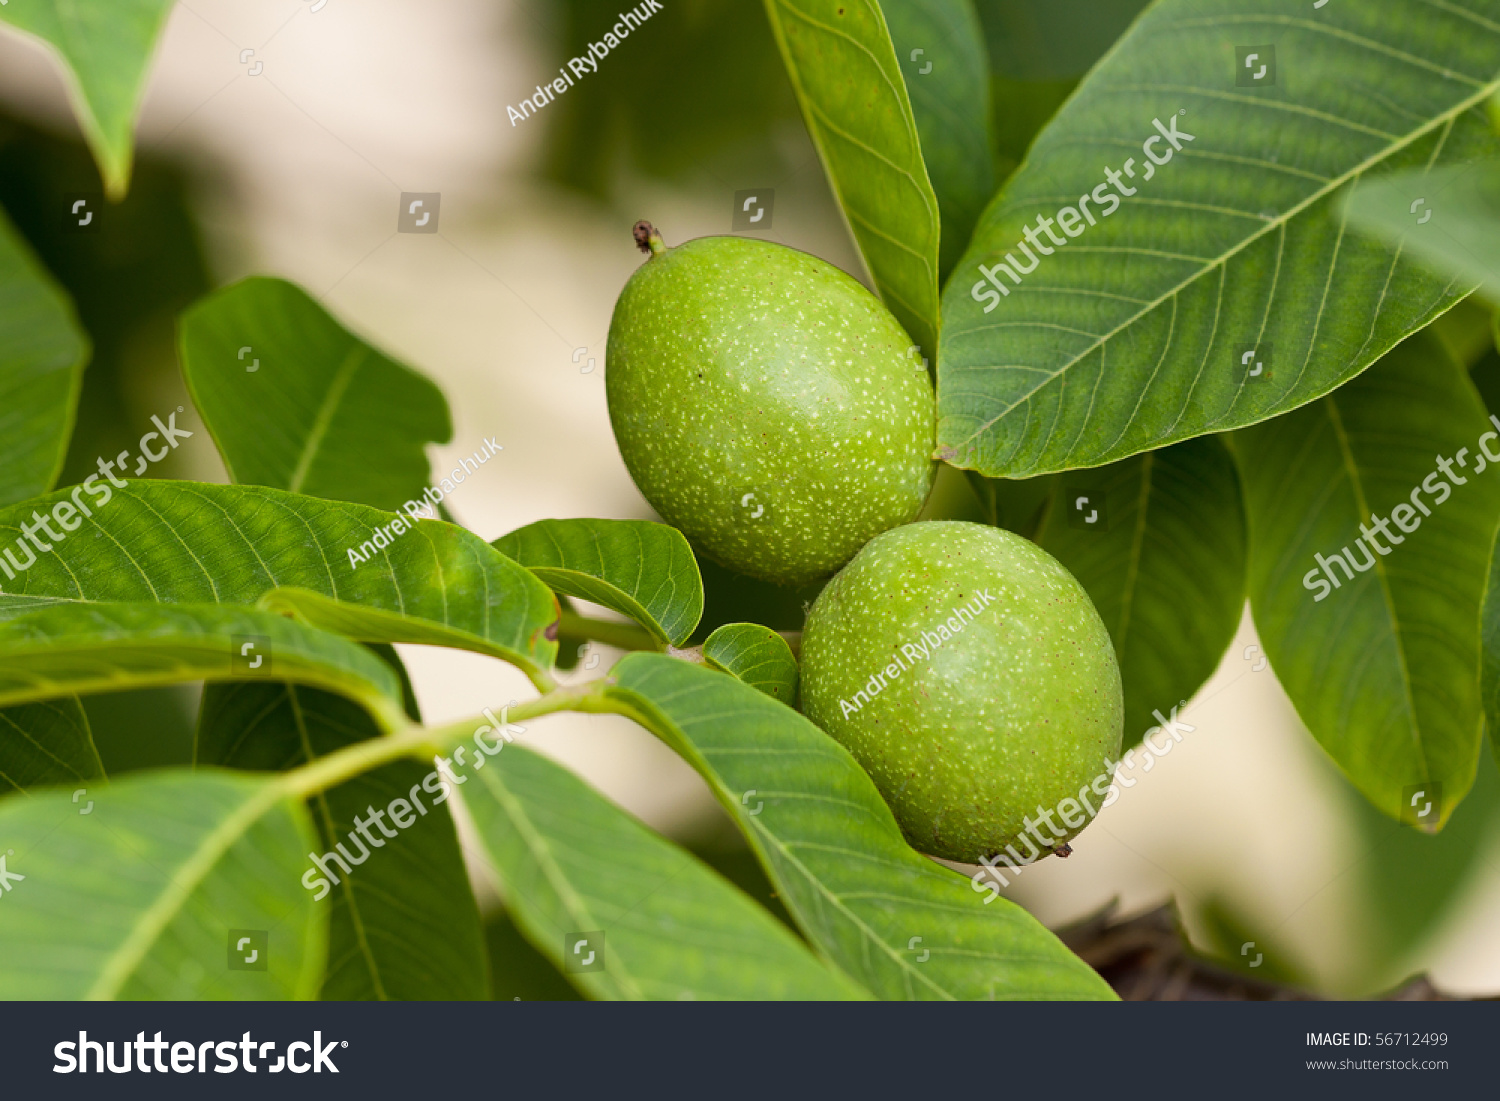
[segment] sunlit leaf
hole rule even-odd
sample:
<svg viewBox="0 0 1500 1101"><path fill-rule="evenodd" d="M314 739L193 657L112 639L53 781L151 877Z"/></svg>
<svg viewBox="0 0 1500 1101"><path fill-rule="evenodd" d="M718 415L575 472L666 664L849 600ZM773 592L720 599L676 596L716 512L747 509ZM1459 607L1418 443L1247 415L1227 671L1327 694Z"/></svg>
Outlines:
<svg viewBox="0 0 1500 1101"><path fill-rule="evenodd" d="M281 279L249 278L206 297L183 315L180 325L181 364L195 404L214 437L232 480L397 511L409 500L422 505L431 469L424 448L429 442L446 443L453 432L443 393L430 380L389 358L346 330L303 290Z"/></svg>
<svg viewBox="0 0 1500 1101"><path fill-rule="evenodd" d="M1468 376L1435 339L1423 334L1404 343L1359 379L1303 410L1236 433L1231 444L1244 485L1250 532L1249 592L1256 625L1272 667L1308 729L1357 788L1383 813L1429 830L1440 828L1474 781L1484 722L1480 688L1480 609L1500 514L1500 471L1480 449L1500 458L1497 440Z"/></svg>
<svg viewBox="0 0 1500 1101"><path fill-rule="evenodd" d="M1493 1L1337 3L1295 14L1277 0L1161 0L1146 11L1039 135L1024 164L988 209L944 296L938 391L940 453L957 465L1008 478L1097 465L1194 436L1249 425L1308 403L1348 381L1467 292L1466 281L1433 274L1413 257L1349 231L1344 202L1384 173L1460 163L1496 149L1481 107L1500 86L1500 8Z"/></svg>
<svg viewBox="0 0 1500 1101"><path fill-rule="evenodd" d="M786 705L795 706L799 674L797 662L785 638L769 628L755 623L725 624L711 633L703 646L703 656L708 665L729 673Z"/></svg>
<svg viewBox="0 0 1500 1101"><path fill-rule="evenodd" d="M399 681L386 665L362 647L336 635L312 629L277 615L234 606L80 602L48 605L0 621L0 705L37 701L60 696L166 685L187 681L274 676L350 696L393 729L404 724Z"/></svg>
<svg viewBox="0 0 1500 1101"><path fill-rule="evenodd" d="M134 128L145 90L148 66L174 0L18 0L0 8L0 20L45 41L60 54L68 73L80 125L98 163L108 191L116 198L124 196L132 168Z"/></svg>
<svg viewBox="0 0 1500 1101"><path fill-rule="evenodd" d="M662 645L681 645L694 631L702 615L705 594L696 559L685 537L675 527L641 520L569 519L538 521L493 541L494 548L527 568L557 592L587 600L619 612L645 627Z"/></svg>
<svg viewBox="0 0 1500 1101"><path fill-rule="evenodd" d="M535 945L585 991L598 998L635 1000L786 999L838 1000L868 996L842 976L830 970L770 914L687 853L644 827L565 769L518 745L505 746L498 733L485 735L501 749L465 779L464 793L487 853L503 880L510 911Z"/></svg>
<svg viewBox="0 0 1500 1101"><path fill-rule="evenodd" d="M85 815L66 791L0 800L0 827L8 886L0 913L0 996L9 999L247 1000L307 998L315 996L326 953L326 924L297 876L316 836L301 804L281 797L268 780L217 773L170 772L128 777L90 794L94 805Z"/></svg>
<svg viewBox="0 0 1500 1101"><path fill-rule="evenodd" d="M940 282L963 254L979 216L994 191L989 129L990 77L983 32L972 0L879 0L903 74L920 138L923 160L937 198L941 217Z"/></svg>
<svg viewBox="0 0 1500 1101"><path fill-rule="evenodd" d="M924 165L917 124L884 16L876 0L766 0L766 6L809 132L881 298L927 357L937 348L940 215L938 201Z"/></svg>
<svg viewBox="0 0 1500 1101"><path fill-rule="evenodd" d="M540 581L464 529L439 521L416 522L358 505L330 502L259 487L142 481L97 497L79 488L0 511L0 573L17 575L0 581L0 619L57 601L138 601L253 605L269 594L277 596L277 610L307 611L307 621L371 642L420 642L465 648L500 657L530 671L549 669L556 644L547 634L557 618L556 600ZM60 516L76 528L55 543L41 535L50 552L21 538L22 523L34 530L32 511ZM62 507L72 501L90 507L87 518ZM108 483L95 478L93 490L109 491Z"/></svg>
<svg viewBox="0 0 1500 1101"><path fill-rule="evenodd" d="M1020 907L910 849L872 782L844 749L795 712L731 677L662 655L630 654L612 670L607 696L693 764L750 841L791 913L813 944L860 983L884 999L992 999L1111 998L1106 984Z"/></svg>

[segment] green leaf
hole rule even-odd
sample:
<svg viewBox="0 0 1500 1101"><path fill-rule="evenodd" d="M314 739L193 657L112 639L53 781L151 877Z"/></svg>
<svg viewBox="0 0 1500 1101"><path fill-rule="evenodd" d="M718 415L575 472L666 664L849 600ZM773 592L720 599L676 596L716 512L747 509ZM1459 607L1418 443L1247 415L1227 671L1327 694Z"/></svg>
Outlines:
<svg viewBox="0 0 1500 1101"><path fill-rule="evenodd" d="M1239 625L1246 594L1247 534L1240 484L1231 458L1220 439L1204 437L1095 469L1049 479L1052 488L1039 529L1031 537L1065 566L1084 586L1110 632L1120 664L1125 706L1124 728L1127 747L1157 723L1154 712L1167 712L1189 698L1212 674Z"/></svg>
<svg viewBox="0 0 1500 1101"><path fill-rule="evenodd" d="M1492 160L1419 172L1393 173L1358 190L1349 201L1347 215L1353 226L1411 254L1443 274L1471 282L1500 283L1500 161Z"/></svg>
<svg viewBox="0 0 1500 1101"><path fill-rule="evenodd" d="M65 697L54 700L0 709L0 794L10 791L25 792L41 787L71 784L76 781L105 782L105 775L84 709L76 697Z"/></svg>
<svg viewBox="0 0 1500 1101"><path fill-rule="evenodd" d="M467 778L480 781L463 789L487 855L503 880L508 907L533 944L592 996L617 1000L841 1000L868 997L851 982L824 966L779 921L696 859L640 824L561 766L516 744L506 747L497 735L488 735L503 749ZM588 954L595 956L588 970L576 970Z"/></svg>
<svg viewBox="0 0 1500 1101"><path fill-rule="evenodd" d="M1434 828L1440 828L1473 782L1482 736L1479 616L1500 514L1500 473L1479 450L1496 443L1477 395L1463 368L1431 337L1423 333L1400 346L1359 379L1308 408L1237 433L1231 444L1244 486L1250 533L1250 597L1260 640L1278 677L1309 730L1358 789L1383 813L1400 818L1413 791L1436 780L1442 787ZM1370 525L1398 511L1411 532L1387 524L1388 536ZM1345 547L1365 571L1338 564ZM1454 464L1451 482L1440 470L1439 458ZM1372 551L1360 524L1388 554Z"/></svg>
<svg viewBox="0 0 1500 1101"><path fill-rule="evenodd" d="M251 277L204 298L181 317L179 336L182 370L194 400L235 483L265 486L397 511L408 501L422 503L431 470L424 448L428 442L447 443L453 432L443 393L426 377L387 357L345 329L299 287L280 279Z"/></svg>
<svg viewBox="0 0 1500 1101"><path fill-rule="evenodd" d="M885 19L876 0L766 0L767 12L813 142L882 300L928 357L937 348L940 215L938 202L923 162L919 132Z"/></svg>
<svg viewBox="0 0 1500 1101"><path fill-rule="evenodd" d="M0 212L0 505L7 505L43 493L52 487L62 468L72 431L89 347L68 298L30 252L8 220Z"/></svg>
<svg viewBox="0 0 1500 1101"><path fill-rule="evenodd" d="M1500 85L1500 10L1489 0L1332 5L1297 16L1274 0L1161 0L1145 12L1038 137L1022 167L989 208L943 300L944 341L938 358L939 452L955 465L1009 478L1093 466L1198 435L1252 424L1308 403L1345 383L1468 291L1407 257L1348 231L1342 203L1379 173L1462 162L1495 148L1480 107ZM1274 45L1275 85L1237 86L1245 50ZM1023 228L1029 223L1051 255L1032 253L1036 269L1012 278L992 265L1010 256L1025 264ZM1037 219L1064 211L1076 237L1054 228L1065 245L1051 245ZM1119 175L1129 157L1134 175L1119 186L1138 192L1116 208L1105 167ZM1156 127L1178 132L1177 151ZM1093 206L1077 213L1078 197L1087 193ZM1007 294L985 281L983 263Z"/></svg>
<svg viewBox="0 0 1500 1101"><path fill-rule="evenodd" d="M1023 909L911 850L870 780L844 749L795 712L732 678L660 654L631 653L613 669L606 695L614 705L657 734L704 776L718 800L728 809L777 886L781 898L813 944L861 984L883 999L975 999L1112 998L1109 987Z"/></svg>
<svg viewBox="0 0 1500 1101"><path fill-rule="evenodd" d="M355 856L363 849L354 822L362 819L379 845L346 876L328 861L341 882L331 884L321 907L330 909L329 963L320 994L324 1000L471 1000L488 998L488 972L479 913L466 872L454 824L446 806L433 807L420 787L430 768L416 761L401 761L382 766L312 797L308 805L318 833L317 854L332 852L336 843ZM310 762L355 742L378 737L382 731L358 707L335 695L294 685L244 683L210 686L204 696L195 764L281 772ZM414 820L394 838L383 837L369 808L388 810L398 798L406 802L397 812Z"/></svg>
<svg viewBox="0 0 1500 1101"><path fill-rule="evenodd" d="M1496 763L1500 765L1500 533L1491 549L1489 566L1480 614L1481 644L1481 697Z"/></svg>
<svg viewBox="0 0 1500 1101"><path fill-rule="evenodd" d="M0 20L43 40L58 52L65 64L80 126L98 164L108 192L115 199L123 198L129 183L133 157L133 132L145 90L148 65L174 0L21 0L0 8Z"/></svg>
<svg viewBox="0 0 1500 1101"><path fill-rule="evenodd" d="M277 615L234 606L89 603L52 604L0 622L0 704L27 703L59 696L158 686L193 680L269 676L322 688L354 699L392 730L405 725L399 680L384 663L363 648L338 636L309 628Z"/></svg>
<svg viewBox="0 0 1500 1101"><path fill-rule="evenodd" d="M664 524L635 520L569 519L538 521L493 541L494 548L522 565L557 592L596 603L625 615L647 629L662 646L684 644L703 616L704 590L696 559L685 537L676 529Z"/></svg>
<svg viewBox="0 0 1500 1101"><path fill-rule="evenodd" d="M53 550L37 553L19 537L22 522L34 531L33 511L58 513L62 492L0 511L0 576L28 567L14 579L0 580L0 619L43 604L61 601L143 601L253 605L264 596L267 604L304 613L308 621L369 642L411 642L460 647L500 657L533 674L550 668L557 644L546 635L559 616L555 599L540 581L464 529L440 521L405 522L405 532L394 532L399 518L359 505L329 502L266 488L144 481L117 490L98 480L93 490L112 490L112 496L91 499L75 488L72 499L91 506L92 517L64 514L79 528L55 543L39 536ZM371 541L375 529L384 529L389 545L378 550ZM366 542L371 560L358 563L351 554Z"/></svg>
<svg viewBox="0 0 1500 1101"><path fill-rule="evenodd" d="M316 837L303 807L262 778L176 771L128 777L92 793L94 806L84 815L66 791L0 801L0 838L4 838L8 889L0 909L0 990L8 999L246 1000L314 997L326 954L326 924L296 876ZM264 970L230 970L229 959L240 934L268 933L267 949L257 950Z"/></svg>
<svg viewBox="0 0 1500 1101"><path fill-rule="evenodd" d="M713 632L703 644L703 654L706 664L736 677L787 706L795 706L799 675L797 662L785 638L769 628L756 623L735 623L722 626Z"/></svg>
<svg viewBox="0 0 1500 1101"><path fill-rule="evenodd" d="M990 77L983 30L971 0L880 0L917 124L924 163L938 202L941 224L939 281L945 278L964 251L974 227L995 186L990 148Z"/></svg>

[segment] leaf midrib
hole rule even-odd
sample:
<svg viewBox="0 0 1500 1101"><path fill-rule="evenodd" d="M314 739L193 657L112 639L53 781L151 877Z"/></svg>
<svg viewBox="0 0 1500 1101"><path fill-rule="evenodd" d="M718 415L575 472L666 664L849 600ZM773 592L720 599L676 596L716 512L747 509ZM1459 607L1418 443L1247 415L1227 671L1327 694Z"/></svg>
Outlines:
<svg viewBox="0 0 1500 1101"><path fill-rule="evenodd" d="M1216 268L1220 267L1268 233L1289 223L1302 212L1370 169L1491 96L1500 88L1500 77L1484 85L1473 95L1434 117L1422 126L1341 174L1335 177L1224 253L1152 300L1147 301L1139 310L1099 337L1083 350L1050 372L1043 368L1035 368L1046 377L973 431L957 444L958 448L970 445L1019 405L1126 329Z"/></svg>
<svg viewBox="0 0 1500 1101"><path fill-rule="evenodd" d="M542 873L573 920L581 926L592 926L594 919L586 902L572 887L552 851L552 847L535 827L525 809L504 784L498 763L490 771L480 774L487 788L523 840ZM644 993L616 954L611 976L636 1000L647 1000Z"/></svg>
<svg viewBox="0 0 1500 1101"><path fill-rule="evenodd" d="M681 742L690 759L696 759L703 767L699 769L732 814L764 843L770 841L765 846L795 867L800 875L855 927L862 939L875 945L893 961L908 980L916 978L947 1000L957 1000L954 995L918 970L901 956L897 950L882 939L831 890L755 818L744 816L729 791L725 788L717 770L708 764L701 750L688 737L679 734L674 740ZM636 690L615 688L611 693L625 704L634 720L647 728L663 734L662 727L675 732L676 724Z"/></svg>
<svg viewBox="0 0 1500 1101"><path fill-rule="evenodd" d="M145 957L167 926L181 911L187 900L232 845L238 842L283 796L280 785L266 784L249 792L240 806L205 836L171 876L156 901L137 916L124 940L107 959L93 985L84 995L84 1000L106 1000L114 998Z"/></svg>
<svg viewBox="0 0 1500 1101"><path fill-rule="evenodd" d="M379 967L369 943L354 886L354 873L346 873L341 887L355 933L357 945L369 972L377 1001L387 1001L391 999L385 989ZM295 685L288 683L285 687L285 692L292 711L305 763L317 760L307 728L306 715ZM318 792L314 797L330 846L336 845L337 830L333 821L325 789ZM325 972L324 983L329 978Z"/></svg>
<svg viewBox="0 0 1500 1101"><path fill-rule="evenodd" d="M1395 613L1395 603L1382 556L1371 547L1370 554L1375 560L1374 566L1384 599L1384 607L1394 639L1403 695L1408 716L1408 732L1426 775L1430 775L1430 762L1421 738L1420 725L1414 700L1411 694L1411 678L1406 657L1406 649L1399 618ZM1323 405L1340 451L1340 456L1350 481L1357 505L1360 525L1366 513L1372 515L1346 430L1334 396L1324 398Z"/></svg>
<svg viewBox="0 0 1500 1101"><path fill-rule="evenodd" d="M356 341L344 358L332 379L312 425L302 451L285 488L290 492L299 494L346 391L369 352L369 348L361 342Z"/></svg>

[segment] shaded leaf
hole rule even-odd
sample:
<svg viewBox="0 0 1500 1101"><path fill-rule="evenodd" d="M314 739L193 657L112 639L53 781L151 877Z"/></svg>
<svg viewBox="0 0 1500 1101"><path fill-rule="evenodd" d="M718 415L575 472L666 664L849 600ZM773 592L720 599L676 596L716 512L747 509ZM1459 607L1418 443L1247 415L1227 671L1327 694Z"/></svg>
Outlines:
<svg viewBox="0 0 1500 1101"><path fill-rule="evenodd" d="M303 807L265 779L178 771L124 778L95 793L93 811L83 816L66 791L0 801L0 837L5 838L7 873L13 877L0 910L0 990L7 999L252 1000L314 997L326 954L326 928L309 892L297 882L303 860L316 839ZM263 970L229 969L230 931L262 931L269 935Z"/></svg>
<svg viewBox="0 0 1500 1101"><path fill-rule="evenodd" d="M39 787L71 784L76 781L103 782L105 775L86 715L76 696L0 709L0 794L29 791Z"/></svg>
<svg viewBox="0 0 1500 1101"><path fill-rule="evenodd" d="M665 655L630 654L614 668L606 694L616 706L654 732L698 770L752 844L790 912L811 941L838 966L883 999L980 999L1111 998L1110 988L1026 912L1002 897L988 904L970 880L912 851L873 784L845 750L797 713L733 679Z"/></svg>
<svg viewBox="0 0 1500 1101"><path fill-rule="evenodd" d="M363 849L354 821L364 820L373 839L368 858L344 875L333 860L327 866L339 876L318 906L329 910L329 958L320 996L325 1000L467 1000L488 998L488 973L480 918L448 807L431 805L432 795L420 788L431 768L415 761L398 761L378 768L311 797L308 808L318 834L317 854L333 852L336 843L355 856ZM333 694L294 685L243 683L208 687L200 720L196 764L266 771L287 771L361 740L379 737L382 732L357 706ZM396 811L410 822L392 838L385 835L371 815L371 807L388 812L383 821L399 827L389 809L398 798L406 802Z"/></svg>
<svg viewBox="0 0 1500 1101"><path fill-rule="evenodd" d="M179 335L182 370L196 406L214 438L232 479L239 484L259 485L397 511L408 501L421 502L431 474L425 444L449 442L453 430L443 393L427 378L386 356L346 330L303 290L285 280L258 277L242 280L199 301L181 317Z"/></svg>
<svg viewBox="0 0 1500 1101"><path fill-rule="evenodd" d="M548 958L530 943L516 926L514 918L508 911L501 910L489 916L485 931L491 971L490 978L494 1001L582 1001L583 997L552 964Z"/></svg>
<svg viewBox="0 0 1500 1101"><path fill-rule="evenodd" d="M39 605L61 601L145 601L252 605L278 587L297 591L277 594L280 606L306 611L309 621L370 642L422 642L470 649L505 659L532 673L549 668L557 645L546 634L557 618L556 600L541 582L471 533L440 521L404 522L406 529L364 563L350 556L381 527L389 540L401 518L359 505L329 502L266 488L144 481L116 490L102 503L72 491L94 509L91 518L69 517L82 526L41 554L0 593L0 620ZM17 569L32 551L20 552L19 531L34 510L53 511L62 493L0 511L0 550Z"/></svg>
<svg viewBox="0 0 1500 1101"><path fill-rule="evenodd" d="M771 629L754 622L723 625L710 635L703 645L703 656L708 665L734 676L788 706L795 706L799 674L797 662L786 639Z"/></svg>
<svg viewBox="0 0 1500 1101"><path fill-rule="evenodd" d="M989 67L984 44L984 33L971 0L880 0L917 124L924 164L938 201L941 225L939 282L945 277L964 251L980 213L994 192L989 130L990 102Z"/></svg>
<svg viewBox="0 0 1500 1101"><path fill-rule="evenodd" d="M129 183L133 157L133 132L145 90L147 69L174 0L97 0L81 3L76 0L23 0L0 8L0 20L42 39L57 51L65 62L80 126L97 161L108 192L116 199L123 197Z"/></svg>
<svg viewBox="0 0 1500 1101"><path fill-rule="evenodd" d="M5 217L0 212L0 505L11 504L48 491L56 480L65 460L90 347L78 324L71 302L30 252Z"/></svg>
<svg viewBox="0 0 1500 1101"><path fill-rule="evenodd" d="M1479 688L1480 644L1478 616L1500 514L1500 471L1479 451L1484 445L1500 458L1480 401L1465 372L1434 339L1423 333L1406 342L1357 380L1307 408L1235 434L1231 445L1244 487L1250 534L1249 586L1253 615L1266 654L1304 723L1353 784L1383 813L1418 824L1407 805L1415 790L1441 783L1433 828L1439 828L1473 783L1484 723ZM1438 461L1446 458L1454 477L1445 478ZM1363 572L1340 560L1347 553Z"/></svg>
<svg viewBox="0 0 1500 1101"><path fill-rule="evenodd" d="M786 927L696 859L637 822L562 767L516 744L504 748L469 777L479 784L463 789L488 855L503 880L511 913L533 944L593 997L621 1000L796 999L841 1000L866 996L852 982L823 965ZM579 970L591 954L595 962Z"/></svg>
<svg viewBox="0 0 1500 1101"><path fill-rule="evenodd" d="M1024 164L989 208L944 296L938 391L940 453L958 466L1013 477L1097 465L1205 433L1248 425L1308 403L1347 381L1465 294L1467 287L1347 230L1342 202L1382 172L1462 162L1495 148L1480 107L1500 85L1500 7L1491 0L1330 5L1298 16L1269 0L1160 0L1143 14L1038 137ZM1242 63L1256 44L1275 46L1263 86ZM1011 278L995 262L1026 266L1029 252L1035 269ZM1066 211L1052 244L1041 221ZM1021 247L1028 224L1040 244ZM1122 181L1115 195L1106 167Z"/></svg>
<svg viewBox="0 0 1500 1101"><path fill-rule="evenodd" d="M916 121L886 23L877 0L766 0L767 11L807 126L834 191L882 300L928 357L937 348L940 209L924 164Z"/></svg>
<svg viewBox="0 0 1500 1101"><path fill-rule="evenodd" d="M703 614L704 589L695 556L685 537L676 529L664 524L638 520L571 519L538 521L493 541L494 548L522 565L557 592L587 600L623 614L646 628L661 645L681 645L692 633Z"/></svg>
<svg viewBox="0 0 1500 1101"><path fill-rule="evenodd" d="M1109 631L1119 661L1124 694L1125 746L1139 740L1157 719L1191 697L1213 672L1240 624L1246 593L1247 532L1239 480L1232 460L1219 438L1202 438L1098 468L1048 479L1051 489L1039 527L1029 537L1058 559L1084 586ZM998 483L1001 497L1017 483Z"/></svg>

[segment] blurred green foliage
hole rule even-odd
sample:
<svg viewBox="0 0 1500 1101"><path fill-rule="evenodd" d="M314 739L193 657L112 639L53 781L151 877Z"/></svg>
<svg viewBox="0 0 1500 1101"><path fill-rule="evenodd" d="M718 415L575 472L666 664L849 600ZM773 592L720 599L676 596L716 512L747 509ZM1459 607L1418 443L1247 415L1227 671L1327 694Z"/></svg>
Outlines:
<svg viewBox="0 0 1500 1101"><path fill-rule="evenodd" d="M75 233L64 230L69 194L103 192L95 161L81 140L59 136L0 113L0 204L42 261L70 295L93 344L94 355L87 368L77 421L60 485L74 484L96 470L96 459L135 446L150 415L188 404L175 359L175 315L209 288L208 270L187 200L188 182L181 169L148 155L139 159L128 198L99 210L97 232ZM199 689L194 685L95 695L83 701L107 774L191 762ZM174 475L170 458L159 473Z"/></svg>
<svg viewBox="0 0 1500 1101"><path fill-rule="evenodd" d="M93 343L94 355L86 370L77 424L60 484L74 484L95 470L95 459L135 445L151 415L188 402L176 367L175 326L176 314L209 289L209 275L187 199L188 182L179 168L147 155L140 158L128 198L98 211L96 232L70 233L63 224L69 194L102 192L102 183L90 153L80 140L59 137L0 114L0 203L40 258L68 292ZM155 476L178 475L169 465Z"/></svg>
<svg viewBox="0 0 1500 1101"><path fill-rule="evenodd" d="M992 142L996 179L1003 182L1019 165L1035 136L1073 91L1082 75L1103 55L1146 5L1146 0L975 0L990 57L992 97Z"/></svg>
<svg viewBox="0 0 1500 1101"><path fill-rule="evenodd" d="M600 62L599 71L583 77L542 114L548 128L542 170L544 177L601 199L609 199L622 169L651 178L683 181L747 144L769 152L777 126L798 120L798 111L760 0L677 0L663 7ZM620 5L614 0L565 0L537 7L555 27L549 63L537 79L550 79L569 57L581 56L617 22Z"/></svg>

